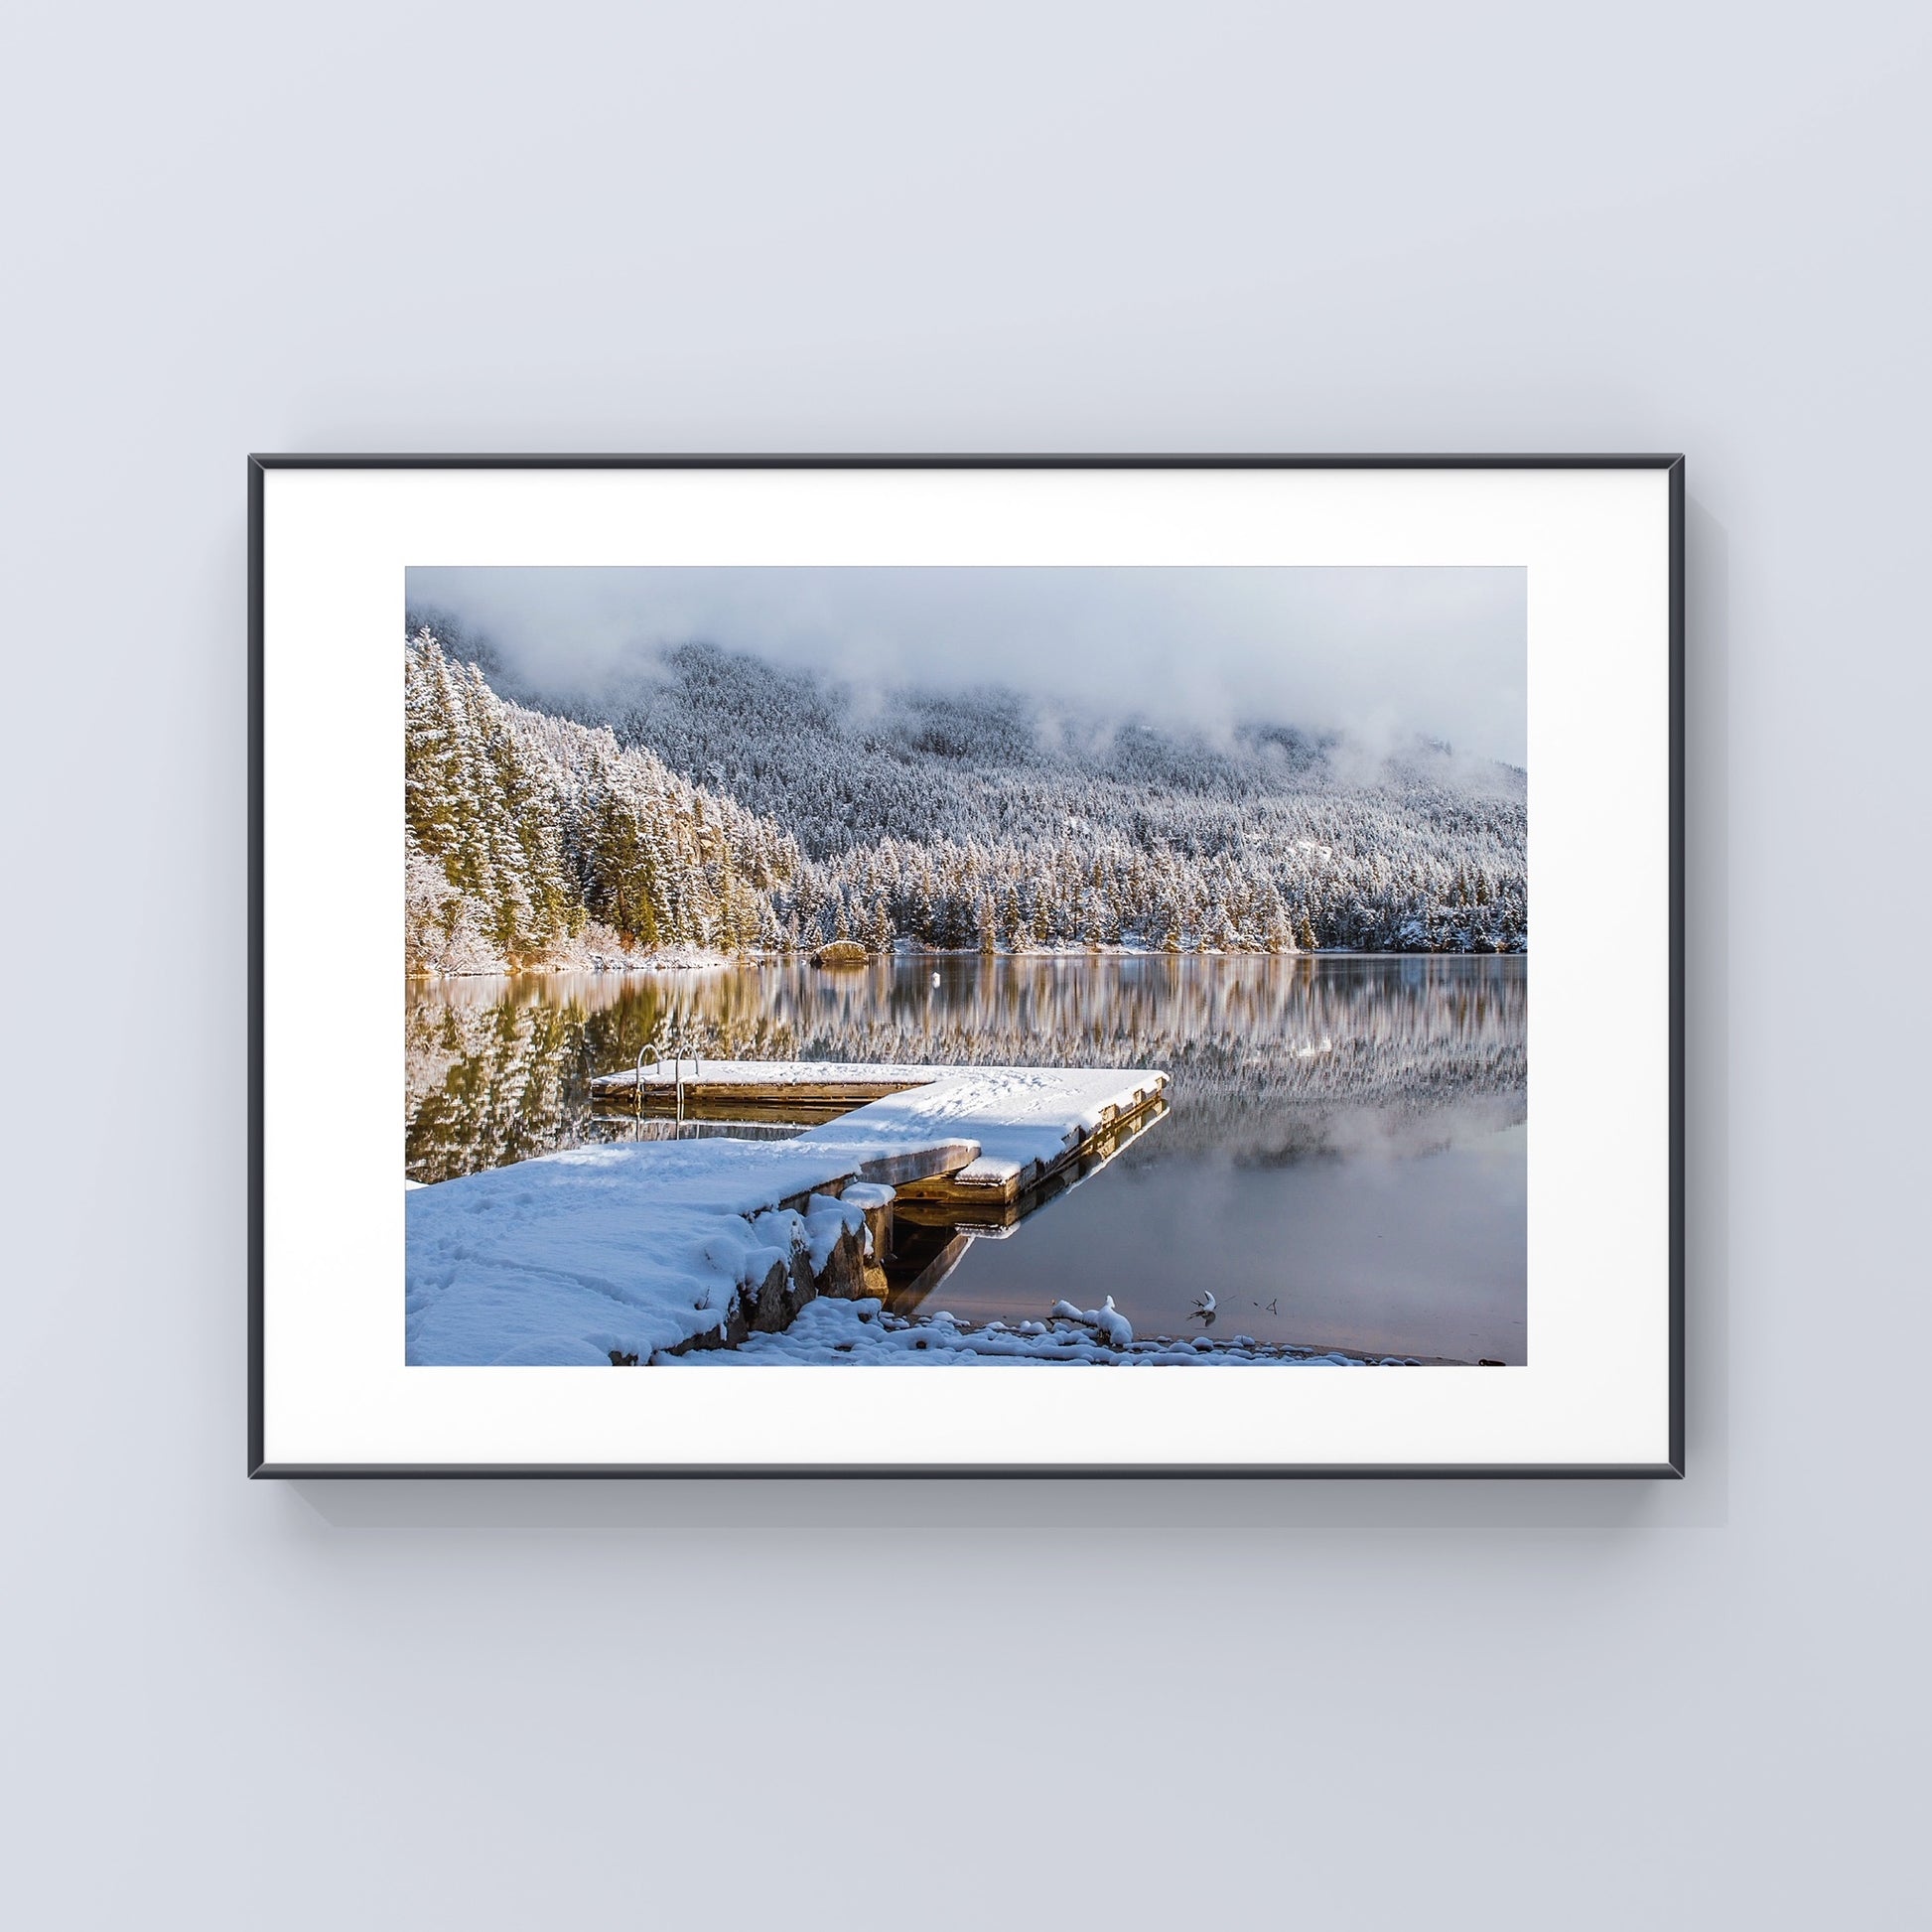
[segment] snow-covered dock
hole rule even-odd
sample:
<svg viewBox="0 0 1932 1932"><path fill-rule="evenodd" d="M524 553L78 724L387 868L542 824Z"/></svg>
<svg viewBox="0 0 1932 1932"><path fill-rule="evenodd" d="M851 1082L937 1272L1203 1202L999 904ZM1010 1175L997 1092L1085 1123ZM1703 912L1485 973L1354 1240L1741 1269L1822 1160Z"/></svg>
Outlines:
<svg viewBox="0 0 1932 1932"><path fill-rule="evenodd" d="M868 1219L891 1201L892 1190L869 1176L897 1173L915 1177L971 1157L971 1144L912 1150L713 1138L572 1149L406 1192L406 1360L417 1365L646 1363L656 1353L727 1344L782 1327L819 1293L861 1295L882 1289Z"/></svg>
<svg viewBox="0 0 1932 1932"><path fill-rule="evenodd" d="M712 1138L574 1149L407 1191L406 1357L414 1365L634 1363L782 1330L817 1296L868 1297L885 1288L874 1231L884 1228L894 1189L916 1198L1013 1201L1157 1105L1167 1080L1161 1072L1008 1067L894 1067L867 1070L892 1077L890 1089L847 1115L783 1142ZM778 1088L811 1062L706 1064L743 1096Z"/></svg>
<svg viewBox="0 0 1932 1932"><path fill-rule="evenodd" d="M592 1082L593 1093L604 1100L634 1097L640 1081L647 1096L662 1098L680 1090L689 1102L727 1101L736 1108L795 1107L825 1101L854 1106L927 1082L940 1075L964 1069L884 1062L787 1061L721 1061L688 1056L679 1061L657 1063L597 1076Z"/></svg>
<svg viewBox="0 0 1932 1932"><path fill-rule="evenodd" d="M645 1097L665 1097L680 1091L688 1104L719 1103L749 1117L829 1102L853 1109L801 1136L795 1147L822 1141L907 1151L949 1141L977 1144L972 1158L909 1188L914 1197L975 1202L1012 1201L1081 1155L1092 1138L1129 1123L1162 1099L1168 1075L1156 1070L781 1061L686 1061L689 1071L664 1063L595 1079L592 1091L602 1099L637 1097L640 1077Z"/></svg>

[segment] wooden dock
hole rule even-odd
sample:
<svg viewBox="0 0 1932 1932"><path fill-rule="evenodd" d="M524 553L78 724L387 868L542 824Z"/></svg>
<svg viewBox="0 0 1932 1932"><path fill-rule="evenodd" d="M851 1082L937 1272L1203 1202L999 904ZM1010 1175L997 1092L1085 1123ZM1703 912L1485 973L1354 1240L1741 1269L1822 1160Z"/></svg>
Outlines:
<svg viewBox="0 0 1932 1932"><path fill-rule="evenodd" d="M581 1146L406 1191L405 1359L413 1365L635 1365L782 1331L819 1295L915 1305L943 1282L977 1235L995 1236L1053 1189L1077 1184L1165 1110L1166 1075L1152 1070L931 1066L831 1067L812 1062L705 1063L699 1081L727 1097L736 1115L761 1114L767 1130L806 1094L845 1099L838 1117L789 1136L643 1136L644 1106L666 1087L677 1105L675 1071L647 1069L599 1082L602 1099L637 1108L636 1142Z"/></svg>
<svg viewBox="0 0 1932 1932"><path fill-rule="evenodd" d="M817 1122L798 1141L876 1146L875 1163L904 1158L906 1178L894 1183L909 1208L921 1202L1002 1225L1016 1218L1030 1195L1082 1163L1099 1164L1165 1110L1166 1074L1157 1070L781 1061L693 1061L649 1066L603 1075L593 1081L594 1098L655 1115L672 1107L700 1116L717 1113L744 1120L780 1119ZM935 1153L946 1150L935 1173Z"/></svg>

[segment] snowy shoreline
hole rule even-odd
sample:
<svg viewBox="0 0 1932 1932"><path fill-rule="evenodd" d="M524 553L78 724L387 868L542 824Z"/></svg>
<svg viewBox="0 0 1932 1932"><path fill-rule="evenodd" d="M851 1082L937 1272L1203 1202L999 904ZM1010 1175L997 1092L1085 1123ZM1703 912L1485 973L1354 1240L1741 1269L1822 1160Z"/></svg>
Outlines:
<svg viewBox="0 0 1932 1932"><path fill-rule="evenodd" d="M892 1092L784 1143L716 1138L575 1149L406 1191L407 1360L413 1365L658 1365L705 1360L750 1365L1422 1366L1418 1357L1198 1333L1138 1335L1109 1296L1096 1310L1057 1300L1035 1319L964 1321L945 1309L899 1312L886 1307L897 1189L929 1195L934 1185L1003 1196L1073 1159L1167 1085L1164 1073L1063 1068L906 1066L856 1069L896 1074ZM826 1069L821 1062L759 1062L720 1070L761 1090Z"/></svg>
<svg viewBox="0 0 1932 1932"><path fill-rule="evenodd" d="M501 1183L480 1191L459 1181L410 1190L406 1360L413 1366L1039 1366L1142 1367L1441 1365L1417 1357L1258 1342L1250 1335L1137 1335L1116 1311L1056 1303L1037 1320L967 1322L943 1309L904 1316L886 1310L874 1230L894 1188L847 1178L810 1179L830 1166L860 1168L872 1149L786 1146L777 1173L741 1160L754 1144L715 1141L549 1157L473 1178ZM637 1214L647 1192L657 1224L641 1242ZM494 1234L492 1255L478 1253L477 1236ZM681 1153L688 1159L660 1165L647 1157Z"/></svg>
<svg viewBox="0 0 1932 1932"><path fill-rule="evenodd" d="M739 1346L754 1332L783 1330L818 1295L883 1295L887 1284L873 1229L887 1230L895 1187L946 1183L963 1199L999 1203L1075 1158L1113 1123L1158 1100L1167 1076L1155 1069L903 1067L913 1083L789 1141L723 1138L577 1148L406 1191L406 1359L416 1365L645 1363L693 1347ZM737 1067L763 1080L802 1070L796 1062Z"/></svg>
<svg viewBox="0 0 1932 1932"><path fill-rule="evenodd" d="M1088 1318L1097 1311L1051 1313L1041 1321L967 1323L944 1310L913 1316L894 1315L876 1298L838 1299L822 1297L803 1308L783 1331L755 1334L733 1349L661 1358L663 1365L761 1366L1027 1366L1062 1364L1108 1367L1312 1366L1321 1367L1461 1365L1425 1362L1422 1358L1261 1343L1245 1335L1132 1337L1122 1343L1109 1342Z"/></svg>
<svg viewBox="0 0 1932 1932"><path fill-rule="evenodd" d="M887 953L868 954L866 965L892 960L1088 958L1178 959L1429 959L1528 958L1527 945L1501 951L1421 949L1395 951L1337 947L1299 948L1276 953L1245 949L1189 947L1179 950L1115 943L999 948L990 953L977 947L939 948L899 943ZM660 953L626 955L616 961L571 962L405 974L407 985L421 986L456 980L597 976L727 970L744 966L811 965L810 952L749 950L736 954L681 948ZM819 969L834 972L852 969L833 966Z"/></svg>

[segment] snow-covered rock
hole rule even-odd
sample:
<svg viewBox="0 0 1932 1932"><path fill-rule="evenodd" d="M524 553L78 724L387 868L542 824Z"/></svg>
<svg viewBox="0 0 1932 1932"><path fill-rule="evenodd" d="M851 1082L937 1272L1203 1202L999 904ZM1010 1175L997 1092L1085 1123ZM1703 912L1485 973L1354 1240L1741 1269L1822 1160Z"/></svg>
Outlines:
<svg viewBox="0 0 1932 1932"><path fill-rule="evenodd" d="M783 1332L755 1334L737 1348L678 1356L673 1366L882 1365L956 1367L1024 1367L1059 1364L1100 1367L1208 1367L1246 1365L1342 1367L1368 1366L1367 1360L1337 1352L1213 1342L1207 1338L1132 1340L1118 1348L1086 1328L1065 1322L968 1325L946 1311L925 1319L907 1319L887 1313L876 1299L819 1300L808 1305ZM1406 1358L1386 1357L1380 1366L1414 1365Z"/></svg>

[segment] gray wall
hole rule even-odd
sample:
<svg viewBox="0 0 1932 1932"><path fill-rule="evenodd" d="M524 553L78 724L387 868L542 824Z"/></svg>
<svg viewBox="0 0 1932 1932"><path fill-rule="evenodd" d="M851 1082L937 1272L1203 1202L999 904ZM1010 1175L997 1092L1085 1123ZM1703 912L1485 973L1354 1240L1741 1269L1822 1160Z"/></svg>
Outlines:
<svg viewBox="0 0 1932 1932"><path fill-rule="evenodd" d="M1922 1910L1924 1624L1922 1147L1927 538L1927 16L1901 8L967 8L419 7L12 9L5 27L7 824L6 1684L0 1898L20 1924L1890 1924ZM1691 1470L1682 1486L248 1486L243 1454L243 453L249 449L1660 449L1691 453Z"/></svg>

